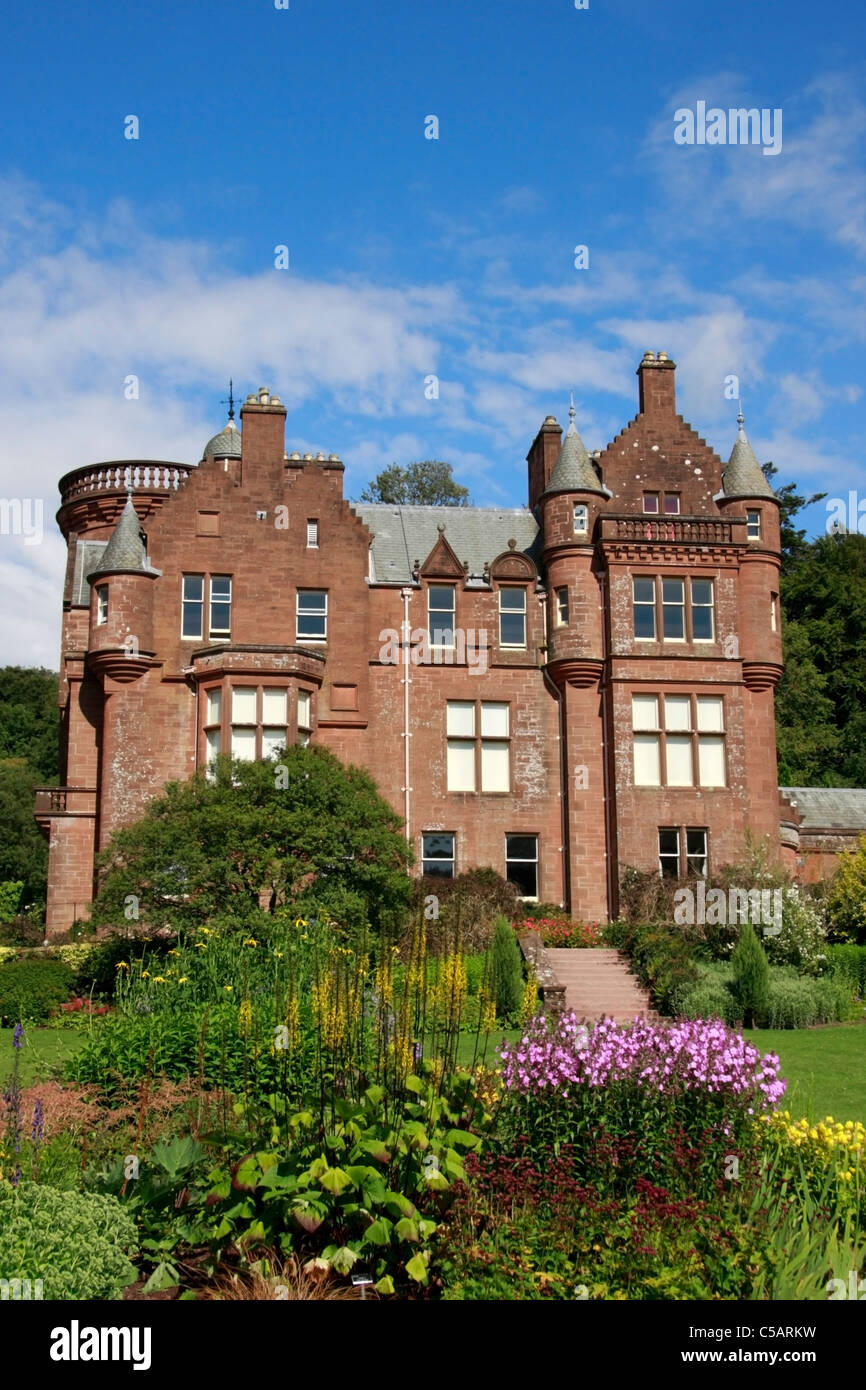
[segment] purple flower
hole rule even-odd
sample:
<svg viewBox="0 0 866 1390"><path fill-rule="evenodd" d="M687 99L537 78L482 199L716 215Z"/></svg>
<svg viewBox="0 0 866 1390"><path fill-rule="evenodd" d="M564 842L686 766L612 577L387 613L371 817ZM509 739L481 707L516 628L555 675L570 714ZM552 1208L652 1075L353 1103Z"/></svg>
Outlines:
<svg viewBox="0 0 866 1390"><path fill-rule="evenodd" d="M22 1047L24 1030L23 1026L20 1022L15 1025L13 1033L13 1048L19 1051Z"/></svg>

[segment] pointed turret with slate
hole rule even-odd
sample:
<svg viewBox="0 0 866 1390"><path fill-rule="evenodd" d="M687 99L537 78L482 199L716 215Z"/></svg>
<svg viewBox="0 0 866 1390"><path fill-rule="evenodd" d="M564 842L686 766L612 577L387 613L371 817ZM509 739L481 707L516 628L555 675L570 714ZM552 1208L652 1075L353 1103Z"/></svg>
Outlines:
<svg viewBox="0 0 866 1390"><path fill-rule="evenodd" d="M146 550L146 538L141 528L141 524L130 494L109 541L99 562L87 578L93 582L100 574L149 571Z"/></svg>
<svg viewBox="0 0 866 1390"><path fill-rule="evenodd" d="M551 677L558 686L569 684L576 686L592 685L600 675L603 650L597 580L593 573L593 538L599 514L610 494L600 479L576 426L573 396L569 410L570 422L548 483L540 499L543 540L543 563L548 591L548 633L547 666Z"/></svg>
<svg viewBox="0 0 866 1390"><path fill-rule="evenodd" d="M774 497L774 493L767 480L755 455L744 429L744 417L741 409L737 415L738 427L738 434L727 466L723 475L723 493L726 498L743 497Z"/></svg>
<svg viewBox="0 0 866 1390"><path fill-rule="evenodd" d="M560 452L549 481L542 495L564 492L585 492L608 496L608 492L601 483L575 424L576 413L572 395L569 411L570 423L565 435Z"/></svg>
<svg viewBox="0 0 866 1390"><path fill-rule="evenodd" d="M153 583L161 574L149 564L144 533L130 493L98 564L87 576L91 584L90 630L87 661L90 671L99 678L122 684L135 680L153 665Z"/></svg>

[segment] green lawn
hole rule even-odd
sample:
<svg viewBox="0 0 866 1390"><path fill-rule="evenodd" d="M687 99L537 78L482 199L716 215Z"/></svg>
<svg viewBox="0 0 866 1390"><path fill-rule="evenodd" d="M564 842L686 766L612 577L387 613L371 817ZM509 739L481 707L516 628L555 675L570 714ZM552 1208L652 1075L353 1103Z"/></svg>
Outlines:
<svg viewBox="0 0 866 1390"><path fill-rule="evenodd" d="M781 1074L789 1083L783 1104L795 1118L804 1115L813 1120L831 1115L838 1120L866 1120L866 1024L845 1024L812 1029L790 1030L750 1030L744 1034L764 1052L779 1053ZM43 1078L80 1048L87 1034L76 1029L47 1029L27 1028L21 1053L21 1078L25 1085ZM12 1071L12 1029L4 1028L0 1030L0 1084ZM516 1041L521 1030L504 1030L491 1036L484 1061L489 1066L498 1066L500 1038ZM466 1067L472 1063L475 1046L475 1035L462 1033L458 1046L458 1062Z"/></svg>
<svg viewBox="0 0 866 1390"><path fill-rule="evenodd" d="M842 1024L817 1028L789 1030L749 1030L744 1033L763 1052L776 1052L780 1059L780 1073L789 1083L782 1105L796 1118L802 1115L814 1120L830 1115L837 1120L859 1120L866 1123L866 1024Z"/></svg>
<svg viewBox="0 0 866 1390"><path fill-rule="evenodd" d="M85 1040L86 1033L72 1028L41 1028L34 1026L26 1027L20 1057L20 1076L23 1084L27 1085L46 1078L49 1073L73 1055ZM0 1028L0 1084L6 1081L12 1070L14 1054L12 1043L13 1028Z"/></svg>

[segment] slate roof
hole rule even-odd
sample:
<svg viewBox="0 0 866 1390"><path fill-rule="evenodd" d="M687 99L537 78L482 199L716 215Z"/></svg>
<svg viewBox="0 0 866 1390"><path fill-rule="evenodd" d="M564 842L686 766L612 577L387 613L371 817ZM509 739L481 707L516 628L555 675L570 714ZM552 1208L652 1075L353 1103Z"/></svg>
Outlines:
<svg viewBox="0 0 866 1390"><path fill-rule="evenodd" d="M866 830L866 789L852 788L783 788L779 790L788 799L796 802L798 812L802 818L801 829L829 829Z"/></svg>
<svg viewBox="0 0 866 1390"><path fill-rule="evenodd" d="M140 521L132 500L129 496L113 532L99 561L86 577L91 578L97 573L116 571L145 571L149 570Z"/></svg>
<svg viewBox="0 0 866 1390"><path fill-rule="evenodd" d="M88 576L96 571L100 560L109 542L98 540L86 540L78 539L76 547L71 597L71 607L90 607L90 585Z"/></svg>
<svg viewBox="0 0 866 1390"><path fill-rule="evenodd" d="M593 492L606 496L610 495L601 483L579 433L576 428L574 417L575 413L573 405L569 412L571 419L562 443L561 450L547 486L544 491L546 495L562 491Z"/></svg>
<svg viewBox="0 0 866 1390"><path fill-rule="evenodd" d="M241 458L241 431L235 426L234 422L230 420L223 429L205 444L202 455L202 459L211 458Z"/></svg>
<svg viewBox="0 0 866 1390"><path fill-rule="evenodd" d="M353 503L353 509L374 536L372 547L372 573L374 582L411 583L415 560L423 565L439 538L438 525L445 525L444 536L460 562L469 562L469 584L482 585L483 568L508 548L508 539L516 540L516 551L526 553L537 565L539 528L531 511L524 508L509 509L435 506L396 506L384 504Z"/></svg>
<svg viewBox="0 0 866 1390"><path fill-rule="evenodd" d="M759 464L743 427L743 417L741 412L738 416L738 434L727 466L723 474L723 491L725 497L740 497L775 496Z"/></svg>

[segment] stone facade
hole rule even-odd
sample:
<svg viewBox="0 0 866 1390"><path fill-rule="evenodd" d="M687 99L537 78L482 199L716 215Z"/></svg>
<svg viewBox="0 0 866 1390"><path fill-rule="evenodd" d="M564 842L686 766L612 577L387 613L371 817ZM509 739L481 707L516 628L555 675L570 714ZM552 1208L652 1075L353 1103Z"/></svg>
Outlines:
<svg viewBox="0 0 866 1390"><path fill-rule="evenodd" d="M242 406L240 431L232 423L209 443L200 465L130 460L79 469L62 479L59 523L68 542L61 660L62 788L37 796L37 817L50 839L48 931L58 933L87 912L93 885L93 857L116 829L134 820L167 780L189 777L216 750L261 757L281 740L323 743L342 759L366 767L405 823L417 860L444 871L488 864L520 882L527 896L564 904L581 919L604 920L617 910L617 869L630 864L682 873L739 859L747 829L779 851L779 811L772 695L781 671L778 507L741 430L728 467L676 412L673 361L647 353L638 368L640 412L604 451L590 459L572 422L567 434L547 416L528 454L529 507L509 510L351 505L344 497L341 460L285 452L285 407L264 388Z"/></svg>

